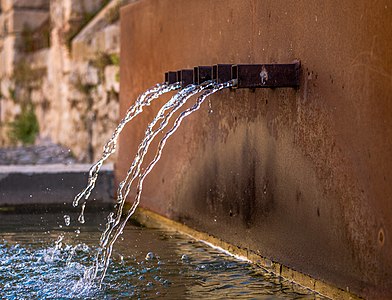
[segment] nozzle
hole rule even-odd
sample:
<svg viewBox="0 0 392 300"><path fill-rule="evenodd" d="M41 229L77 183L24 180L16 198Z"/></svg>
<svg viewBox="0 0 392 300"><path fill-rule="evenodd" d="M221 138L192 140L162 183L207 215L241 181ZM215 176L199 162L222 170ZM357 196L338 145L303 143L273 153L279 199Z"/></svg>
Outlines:
<svg viewBox="0 0 392 300"><path fill-rule="evenodd" d="M177 79L177 72L173 71L170 71L165 73L165 83L168 84L172 84L178 82Z"/></svg>
<svg viewBox="0 0 392 300"><path fill-rule="evenodd" d="M191 69L185 69L177 71L177 79L181 84L182 89L188 85L193 83L193 70Z"/></svg>
<svg viewBox="0 0 392 300"><path fill-rule="evenodd" d="M194 67L193 76L193 83L198 85L206 81L214 79L212 77L212 66L196 66L198 67Z"/></svg>
<svg viewBox="0 0 392 300"><path fill-rule="evenodd" d="M231 80L232 78L232 73L231 75L232 69L232 65L230 64L218 64L213 66L213 78L218 84L227 82Z"/></svg>

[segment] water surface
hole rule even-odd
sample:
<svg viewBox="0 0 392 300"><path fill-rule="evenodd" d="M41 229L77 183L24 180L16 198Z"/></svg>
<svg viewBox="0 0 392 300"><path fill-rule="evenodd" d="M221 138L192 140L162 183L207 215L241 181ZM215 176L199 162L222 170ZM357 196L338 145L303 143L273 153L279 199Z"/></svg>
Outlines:
<svg viewBox="0 0 392 300"><path fill-rule="evenodd" d="M152 299L156 298L179 299L322 299L310 291L268 273L245 262L236 259L178 233L157 229L152 229L128 224L123 234L115 245L110 266L102 286L88 285L80 279L92 264L100 236L105 226L107 213L85 214L86 222L82 226L76 221L77 215L70 214L72 225L66 226L68 219L59 214L30 215L26 214L0 214L0 298L5 299L49 298L54 299ZM70 256L73 248L74 255Z"/></svg>

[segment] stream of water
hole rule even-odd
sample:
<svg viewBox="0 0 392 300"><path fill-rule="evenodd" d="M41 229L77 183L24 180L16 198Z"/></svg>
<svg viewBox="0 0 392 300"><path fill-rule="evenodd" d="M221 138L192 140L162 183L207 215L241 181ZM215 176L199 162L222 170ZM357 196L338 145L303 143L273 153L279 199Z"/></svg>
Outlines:
<svg viewBox="0 0 392 300"><path fill-rule="evenodd" d="M100 239L100 246L97 252L95 261L90 268L86 270L80 280L79 287L84 288L92 286L97 280L101 285L104 279L109 265L114 244L122 233L127 222L135 211L140 201L144 179L150 172L160 158L162 151L167 140L177 129L185 117L198 109L203 101L210 95L224 88L232 87L232 83L218 84L212 81L208 81L198 85L192 84L182 89L173 96L161 107L156 116L147 127L144 138L138 148L137 152L124 180L120 183L117 191L116 210L108 215L105 229ZM85 221L84 216L85 206L97 179L99 170L103 163L116 149L116 145L118 137L127 122L131 121L136 115L142 111L142 107L150 104L152 100L157 98L161 95L179 88L179 83L170 85L160 84L148 90L139 97L134 105L130 107L125 117L115 130L111 138L104 148L102 158L91 167L86 188L76 196L73 202L73 206L78 206L81 199L84 199L78 221L83 224ZM157 153L153 160L143 172L141 172L141 166L148 151L151 144L158 134L164 130L175 113L192 97L203 92L197 99L196 103L193 107L182 112L179 117L175 120L173 128L166 133L164 137L159 143ZM128 212L124 212L124 206L133 184L137 178L136 196L131 208ZM62 243L62 236L58 237L57 244ZM72 251L68 260L72 261L72 256L75 251ZM120 218L125 214L124 221Z"/></svg>

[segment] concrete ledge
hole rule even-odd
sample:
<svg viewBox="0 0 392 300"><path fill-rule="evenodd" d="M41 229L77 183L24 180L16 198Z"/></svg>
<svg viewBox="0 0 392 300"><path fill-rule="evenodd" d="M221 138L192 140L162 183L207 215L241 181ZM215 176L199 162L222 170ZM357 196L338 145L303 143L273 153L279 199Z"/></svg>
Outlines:
<svg viewBox="0 0 392 300"><path fill-rule="evenodd" d="M54 165L14 166L0 166L0 205L2 211L6 211L23 208L32 208L40 206L51 207L61 206L65 209L72 209L72 203L74 196L86 186L90 165L86 164L79 164L65 165L58 164ZM113 165L107 165L102 168L95 188L90 198L91 199L90 206L108 206L113 204Z"/></svg>
<svg viewBox="0 0 392 300"><path fill-rule="evenodd" d="M308 275L302 273L276 262L274 262L265 257L260 253L256 253L247 249L240 248L225 242L209 234L198 231L187 226L164 217L151 211L139 207L133 217L137 222L147 227L163 228L180 232L189 236L197 240L200 240L219 248L223 249L231 254L248 260L260 267L276 275L307 288L317 293L332 299L352 300L361 298L347 291L342 290L320 280L315 279Z"/></svg>

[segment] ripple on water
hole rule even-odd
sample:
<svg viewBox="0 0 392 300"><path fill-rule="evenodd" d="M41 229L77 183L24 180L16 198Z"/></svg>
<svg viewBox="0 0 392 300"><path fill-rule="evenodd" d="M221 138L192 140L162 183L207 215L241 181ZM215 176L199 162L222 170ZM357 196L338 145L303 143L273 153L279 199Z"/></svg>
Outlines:
<svg viewBox="0 0 392 300"><path fill-rule="evenodd" d="M254 267L246 262L237 260L203 244L176 233L153 229L149 229L128 225L124 232L122 241L118 241L114 250L109 270L101 288L94 282L83 280L85 272L91 272L92 263L95 257L101 232L97 230L94 222L85 222L91 225L80 228L80 233L76 234L73 224L59 229L57 224L64 223L64 218L48 215L44 215L48 222L44 227L39 218L32 216L25 218L23 230L16 230L14 226L6 226L8 216L4 217L5 222L0 225L0 284L0 298L5 299L45 298L58 299L111 299L120 298L215 299L239 298L244 299L307 299L321 298L310 291L288 282ZM92 218L86 213L86 219ZM59 236L63 237L59 243ZM78 218L76 214L72 219ZM25 223L30 220L30 225ZM40 224L37 229L36 224Z"/></svg>

